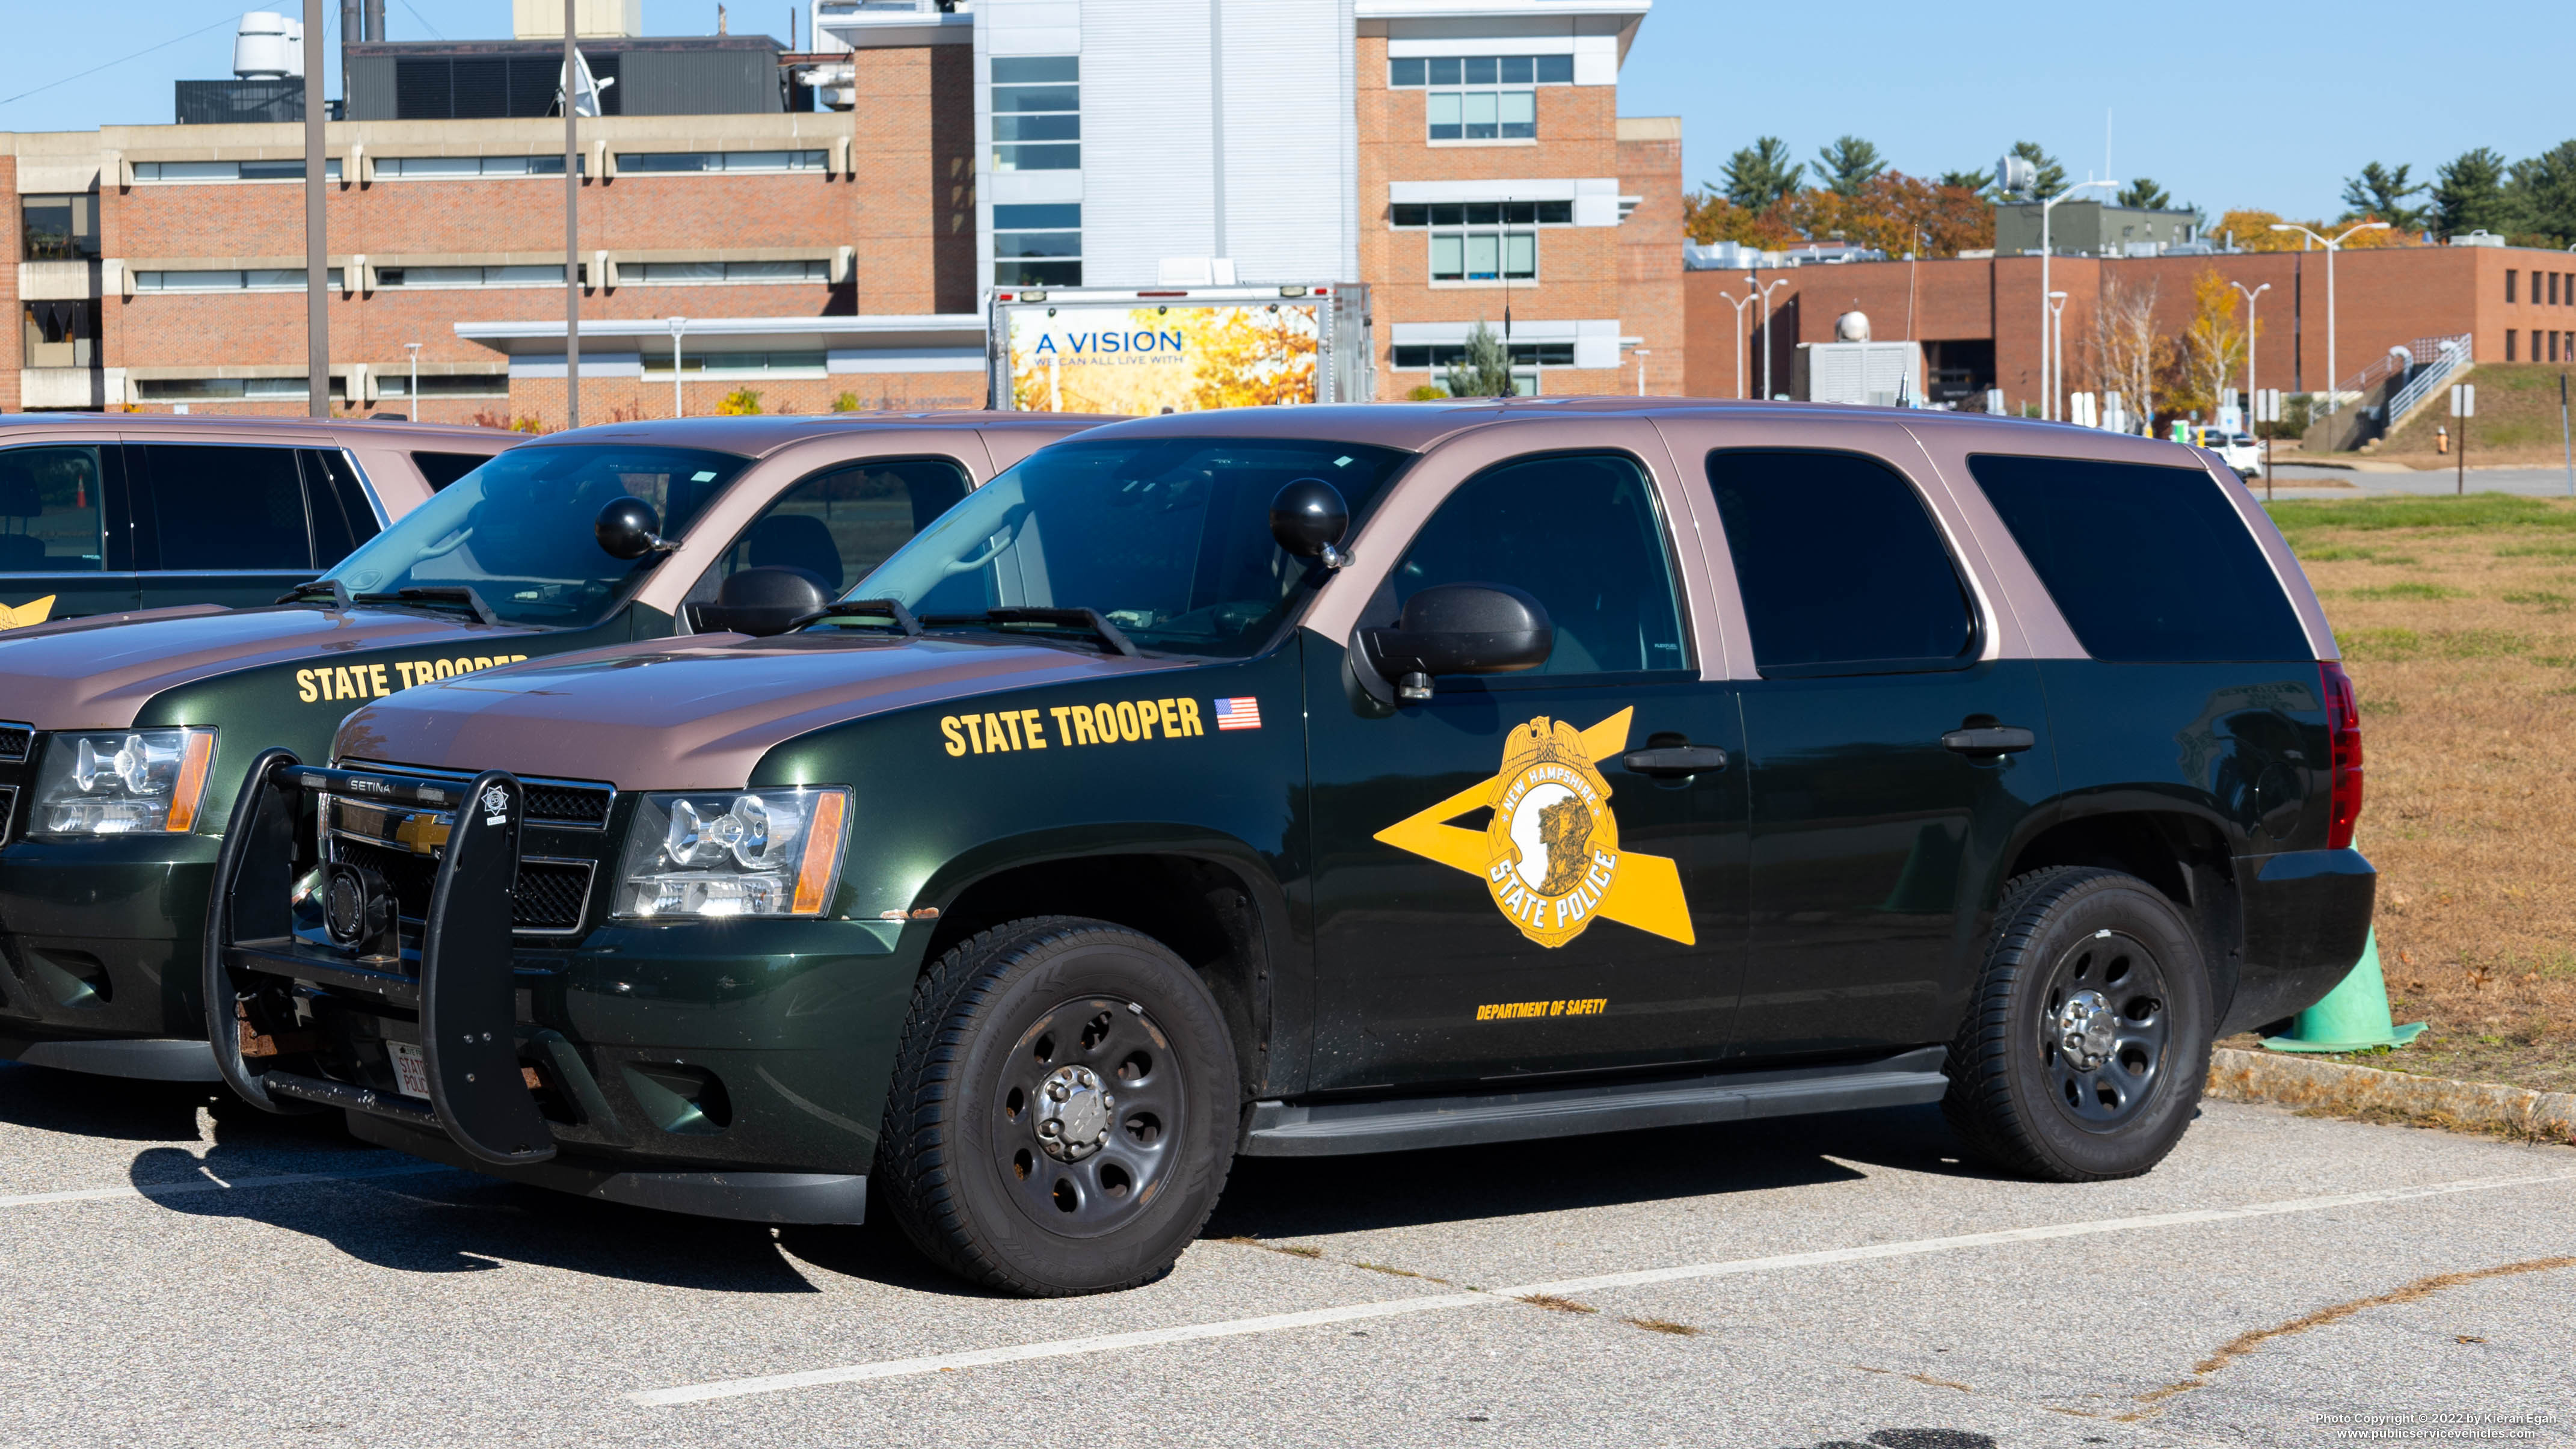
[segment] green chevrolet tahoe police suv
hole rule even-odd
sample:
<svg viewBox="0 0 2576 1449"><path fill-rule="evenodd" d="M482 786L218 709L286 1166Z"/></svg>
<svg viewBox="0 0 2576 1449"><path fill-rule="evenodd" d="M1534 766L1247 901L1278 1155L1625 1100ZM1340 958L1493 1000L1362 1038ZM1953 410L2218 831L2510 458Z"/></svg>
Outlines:
<svg viewBox="0 0 2576 1449"><path fill-rule="evenodd" d="M433 495L284 602L265 607L165 611L45 625L0 633L0 1058L108 1074L214 1081L199 983L206 893L226 816L256 753L273 744L320 756L340 721L361 702L496 665L723 624L762 633L819 608L997 469L1091 420L964 414L631 423L566 432L500 454ZM531 862L516 921L536 939L579 933L582 868ZM546 795L578 811L588 795Z"/></svg>
<svg viewBox="0 0 2576 1449"><path fill-rule="evenodd" d="M2326 993L2360 953L2376 878L2350 844L2362 778L2352 696L2314 596L2270 523L2206 453L2070 427L1832 407L1579 400L1219 412L1116 423L1041 449L960 502L815 622L780 636L677 639L438 682L359 709L321 760L270 750L235 806L207 919L206 996L220 1066L239 1093L272 1110L340 1108L361 1137L433 1158L610 1200L778 1222L858 1222L870 1190L930 1256L978 1282L1033 1295L1116 1289L1160 1275L1206 1221L1235 1154L1347 1154L1938 1100L1984 1158L2056 1181L2139 1174L2164 1157L2192 1117L2213 1035L2284 1017ZM556 929L527 929L538 863L566 872Z"/></svg>

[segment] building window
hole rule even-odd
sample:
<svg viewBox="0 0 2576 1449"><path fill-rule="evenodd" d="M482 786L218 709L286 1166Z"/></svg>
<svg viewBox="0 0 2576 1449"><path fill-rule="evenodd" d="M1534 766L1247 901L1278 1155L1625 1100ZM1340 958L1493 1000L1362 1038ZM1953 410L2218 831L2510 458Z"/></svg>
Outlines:
<svg viewBox="0 0 2576 1449"><path fill-rule="evenodd" d="M994 57L990 90L993 132L993 169L997 172L1068 170L1080 168L1079 57Z"/></svg>
<svg viewBox="0 0 2576 1449"><path fill-rule="evenodd" d="M561 176L564 172L564 157L558 155L459 157L379 157L375 163L374 175L377 180L396 179L540 176ZM586 160L576 157L576 172L586 175Z"/></svg>
<svg viewBox="0 0 2576 1449"><path fill-rule="evenodd" d="M248 400L301 400L309 397L308 379L304 376L251 378L179 378L137 379L135 385L140 402L178 402ZM344 394L344 381L336 375L331 379L330 394L337 397Z"/></svg>
<svg viewBox="0 0 2576 1449"><path fill-rule="evenodd" d="M1078 203L1034 205L994 205L994 283L998 286L1037 287L1081 285L1081 208Z"/></svg>
<svg viewBox="0 0 2576 1449"><path fill-rule="evenodd" d="M1535 85L1572 83L1571 55L1394 58L1390 63L1390 85L1400 88L1424 88L1429 141L1480 141L1536 139Z"/></svg>
<svg viewBox="0 0 2576 1449"><path fill-rule="evenodd" d="M23 306L22 365L31 368L58 367L91 367L99 362L96 346L100 321L100 303L94 300L29 301Z"/></svg>
<svg viewBox="0 0 2576 1449"><path fill-rule="evenodd" d="M32 195L22 198L23 259L31 261L86 261L100 256L96 197L88 194Z"/></svg>
<svg viewBox="0 0 2576 1449"><path fill-rule="evenodd" d="M750 377L821 376L826 373L827 353L820 351L692 352L683 347L679 371L684 375L702 375L712 378ZM673 370L671 356L647 353L641 358L644 375L669 379Z"/></svg>
<svg viewBox="0 0 2576 1449"><path fill-rule="evenodd" d="M656 262L620 263L616 273L620 285L710 284L725 283L805 283L830 281L830 261L819 259L776 261Z"/></svg>
<svg viewBox="0 0 2576 1449"><path fill-rule="evenodd" d="M1535 281L1537 277L1537 238L1534 232L1513 230L1432 231L1429 240L1429 270L1434 282Z"/></svg>
<svg viewBox="0 0 2576 1449"><path fill-rule="evenodd" d="M377 289L420 289L537 286L563 286L564 274L561 264L479 266L377 267L374 280Z"/></svg>
<svg viewBox="0 0 2576 1449"><path fill-rule="evenodd" d="M1571 201L1424 204L1398 204L1391 207L1392 226L1402 228L1514 225L1571 225Z"/></svg>
<svg viewBox="0 0 2576 1449"><path fill-rule="evenodd" d="M822 150L776 151L617 153L616 168L619 173L664 174L818 172L826 168L827 154ZM563 174L558 160L553 174Z"/></svg>
<svg viewBox="0 0 2576 1449"><path fill-rule="evenodd" d="M1466 350L1464 343L1400 344L1394 348L1394 366L1398 369L1443 369L1465 360ZM1574 348L1572 342L1515 342L1506 347L1509 360L1515 369L1572 365Z"/></svg>
<svg viewBox="0 0 2576 1449"><path fill-rule="evenodd" d="M2513 304L2516 300L2518 271L2514 269L2507 269L2504 274L2504 299L2507 304Z"/></svg>
<svg viewBox="0 0 2576 1449"><path fill-rule="evenodd" d="M145 270L134 273L136 292L303 291L308 276L304 268L283 269L217 270ZM327 286L337 290L342 284L342 270L336 267L328 269Z"/></svg>
<svg viewBox="0 0 2576 1449"><path fill-rule="evenodd" d="M305 163L299 158L288 160L201 162L136 162L133 168L137 183L241 181L302 181L305 176ZM336 157L326 160L326 179L336 181L341 177L341 162Z"/></svg>
<svg viewBox="0 0 2576 1449"><path fill-rule="evenodd" d="M506 373L425 375L419 378L419 396L424 399L495 398L508 396L508 378ZM410 382L407 372L395 371L382 374L380 378L380 396L388 399L408 399Z"/></svg>
<svg viewBox="0 0 2576 1449"><path fill-rule="evenodd" d="M2508 329L2504 335L2505 345L2505 360L2509 362L2517 361L2517 346L2518 332L2513 329Z"/></svg>

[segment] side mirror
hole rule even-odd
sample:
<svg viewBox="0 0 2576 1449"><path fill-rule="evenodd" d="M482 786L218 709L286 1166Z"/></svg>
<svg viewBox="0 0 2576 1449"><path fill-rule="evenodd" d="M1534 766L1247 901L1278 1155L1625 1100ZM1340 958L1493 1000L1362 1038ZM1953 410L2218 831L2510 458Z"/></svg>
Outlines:
<svg viewBox="0 0 2576 1449"><path fill-rule="evenodd" d="M781 634L823 611L833 598L817 577L802 569L787 567L758 567L738 571L722 581L715 603L697 606L697 622L702 629L733 632L762 637Z"/></svg>
<svg viewBox="0 0 2576 1449"><path fill-rule="evenodd" d="M634 560L655 552L668 552L677 545L658 536L658 517L650 505L631 495L611 500L596 516L594 528L599 546L612 557L622 560Z"/></svg>
<svg viewBox="0 0 2576 1449"><path fill-rule="evenodd" d="M1320 559L1328 569L1338 569L1348 562L1348 556L1338 546L1349 526L1349 509L1341 494L1329 483L1313 477L1291 481L1274 497L1269 516L1271 534L1282 549L1294 557Z"/></svg>
<svg viewBox="0 0 2576 1449"><path fill-rule="evenodd" d="M1427 587L1407 600L1397 627L1362 631L1371 664L1382 674L1396 680L1398 699L1414 703L1431 697L1433 676L1444 674L1485 674L1524 671L1545 665L1553 650L1553 628L1543 605L1529 593L1509 586L1461 583Z"/></svg>

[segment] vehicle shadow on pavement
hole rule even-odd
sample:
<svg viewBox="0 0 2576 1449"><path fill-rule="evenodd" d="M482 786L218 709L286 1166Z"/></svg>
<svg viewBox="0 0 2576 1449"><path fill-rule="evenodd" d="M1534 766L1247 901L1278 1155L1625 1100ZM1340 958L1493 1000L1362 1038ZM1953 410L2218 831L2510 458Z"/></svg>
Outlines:
<svg viewBox="0 0 2576 1449"><path fill-rule="evenodd" d="M1990 1176L1965 1158L1936 1107L1916 1107L1367 1156L1239 1159L1205 1237L1280 1237L1404 1227L1863 1180L1845 1161L1945 1176Z"/></svg>
<svg viewBox="0 0 2576 1449"><path fill-rule="evenodd" d="M277 1117L247 1106L220 1083L141 1081L0 1062L0 1125L115 1141L194 1142L202 1137L198 1110L210 1109L217 1121L254 1136L266 1131L277 1144L309 1149L335 1140L353 1145L334 1116L324 1119Z"/></svg>

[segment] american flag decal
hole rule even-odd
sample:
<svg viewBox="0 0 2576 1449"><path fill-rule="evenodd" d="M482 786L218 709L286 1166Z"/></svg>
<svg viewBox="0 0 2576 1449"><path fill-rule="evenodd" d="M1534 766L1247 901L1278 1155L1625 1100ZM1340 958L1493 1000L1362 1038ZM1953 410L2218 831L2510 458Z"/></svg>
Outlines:
<svg viewBox="0 0 2576 1449"><path fill-rule="evenodd" d="M1218 731L1258 729L1262 726L1257 698L1249 696L1218 698L1213 701L1216 723Z"/></svg>

